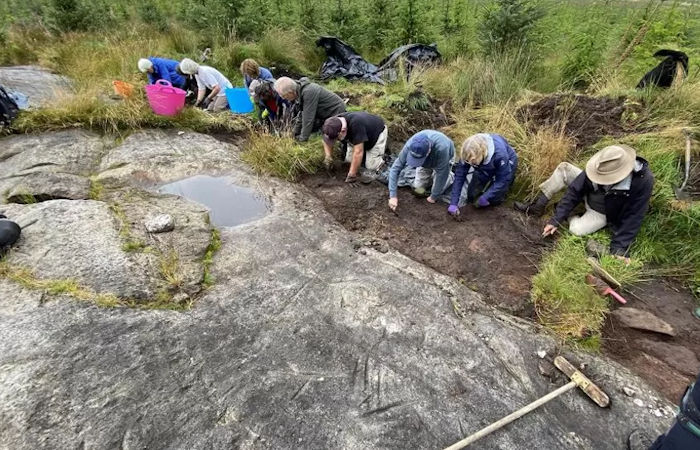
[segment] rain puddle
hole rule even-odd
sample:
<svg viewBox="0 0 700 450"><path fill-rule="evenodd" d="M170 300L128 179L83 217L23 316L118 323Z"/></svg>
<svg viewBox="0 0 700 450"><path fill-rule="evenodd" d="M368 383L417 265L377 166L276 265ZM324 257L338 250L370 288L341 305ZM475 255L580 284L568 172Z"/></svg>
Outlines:
<svg viewBox="0 0 700 450"><path fill-rule="evenodd" d="M157 192L178 195L206 206L209 210L211 222L216 226L232 227L264 217L268 211L268 204L262 196L251 189L235 185L232 179L225 177L214 177L203 175L199 175L164 185Z"/></svg>

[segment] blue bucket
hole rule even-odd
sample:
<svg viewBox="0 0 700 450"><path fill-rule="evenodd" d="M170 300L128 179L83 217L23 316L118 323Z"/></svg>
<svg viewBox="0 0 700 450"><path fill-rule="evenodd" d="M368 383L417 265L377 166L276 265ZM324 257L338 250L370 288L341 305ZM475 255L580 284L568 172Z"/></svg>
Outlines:
<svg viewBox="0 0 700 450"><path fill-rule="evenodd" d="M225 91L229 106L232 112L242 114L250 113L254 111L254 106L250 99L249 94L247 89L243 87L235 87L233 88L227 88Z"/></svg>

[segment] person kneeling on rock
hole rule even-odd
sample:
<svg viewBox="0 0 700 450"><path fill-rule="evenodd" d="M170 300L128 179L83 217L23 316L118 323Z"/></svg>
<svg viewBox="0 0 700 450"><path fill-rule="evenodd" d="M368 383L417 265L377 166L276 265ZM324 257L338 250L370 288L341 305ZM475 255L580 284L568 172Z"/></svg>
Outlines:
<svg viewBox="0 0 700 450"><path fill-rule="evenodd" d="M327 169L332 165L332 154L333 146L336 140L341 139L341 148L345 150L345 161L350 163L349 171L345 180L346 184L357 182L359 169L363 167L375 176L384 163L384 158L387 141L388 131L386 125L381 117L365 112L348 112L326 119L322 128L325 157L324 163Z"/></svg>
<svg viewBox="0 0 700 450"><path fill-rule="evenodd" d="M433 204L450 187L454 177L451 169L454 162L455 148L453 141L443 133L433 130L423 130L412 136L406 143L389 171L388 181L390 197L388 204L392 210L396 210L398 203L397 190L398 186L411 184L417 194L422 195L430 188L430 192L427 201ZM408 172L412 172L415 177L410 183L410 176Z"/></svg>
<svg viewBox="0 0 700 450"><path fill-rule="evenodd" d="M467 203L472 203L477 195L480 195L475 205L481 208L499 204L503 202L515 178L518 165L518 158L514 150L508 143L504 137L497 134L480 133L472 136L465 140L460 151L460 160L457 164L448 213L455 217L460 214L459 207Z"/></svg>
<svg viewBox="0 0 700 450"><path fill-rule="evenodd" d="M194 76L198 87L198 92L195 106L202 104L206 107L208 111L214 112L223 111L229 107L227 98L225 94L225 90L233 87L229 80L215 68L199 64L190 59L186 58L181 61L179 68L179 72L186 75ZM207 95L207 90L211 92Z"/></svg>
<svg viewBox="0 0 700 450"><path fill-rule="evenodd" d="M558 205L554 216L543 229L543 236L551 235L556 232L560 224L566 220L577 205L584 201L586 210L584 214L569 220L569 231L573 234L579 236L590 234L610 225L613 234L610 246L610 253L628 262L629 249L640 229L643 219L647 212L654 185L654 176L650 169L647 161L637 156L634 149L625 145L611 145L597 152L587 163L584 171L569 163L563 162L555 170L551 177L540 185L541 192L535 201L529 204L516 202L514 206L518 210L537 217L542 216L549 200L558 192L568 187L566 193Z"/></svg>

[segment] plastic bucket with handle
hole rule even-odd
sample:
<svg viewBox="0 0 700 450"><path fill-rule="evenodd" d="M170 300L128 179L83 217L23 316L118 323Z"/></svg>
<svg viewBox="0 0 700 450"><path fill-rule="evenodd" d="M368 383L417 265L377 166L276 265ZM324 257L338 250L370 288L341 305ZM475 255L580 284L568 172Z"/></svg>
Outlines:
<svg viewBox="0 0 700 450"><path fill-rule="evenodd" d="M155 114L166 116L175 116L183 109L186 96L186 91L172 86L171 83L165 80L158 80L155 84L145 86L147 96L150 106Z"/></svg>
<svg viewBox="0 0 700 450"><path fill-rule="evenodd" d="M254 106L250 99L248 90L244 87L235 87L233 88L227 88L225 91L229 106L232 112L242 114L253 112Z"/></svg>

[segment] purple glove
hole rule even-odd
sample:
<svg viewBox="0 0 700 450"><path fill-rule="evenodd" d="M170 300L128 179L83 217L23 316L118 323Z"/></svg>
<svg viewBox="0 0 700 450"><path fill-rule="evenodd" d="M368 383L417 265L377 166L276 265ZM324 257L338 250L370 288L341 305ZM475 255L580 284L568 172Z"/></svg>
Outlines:
<svg viewBox="0 0 700 450"><path fill-rule="evenodd" d="M450 205L448 208L448 212L450 215L454 215L459 214L459 210L457 205Z"/></svg>
<svg viewBox="0 0 700 450"><path fill-rule="evenodd" d="M489 206L490 204L487 199L482 196L477 200L477 206L482 208L485 207Z"/></svg>

